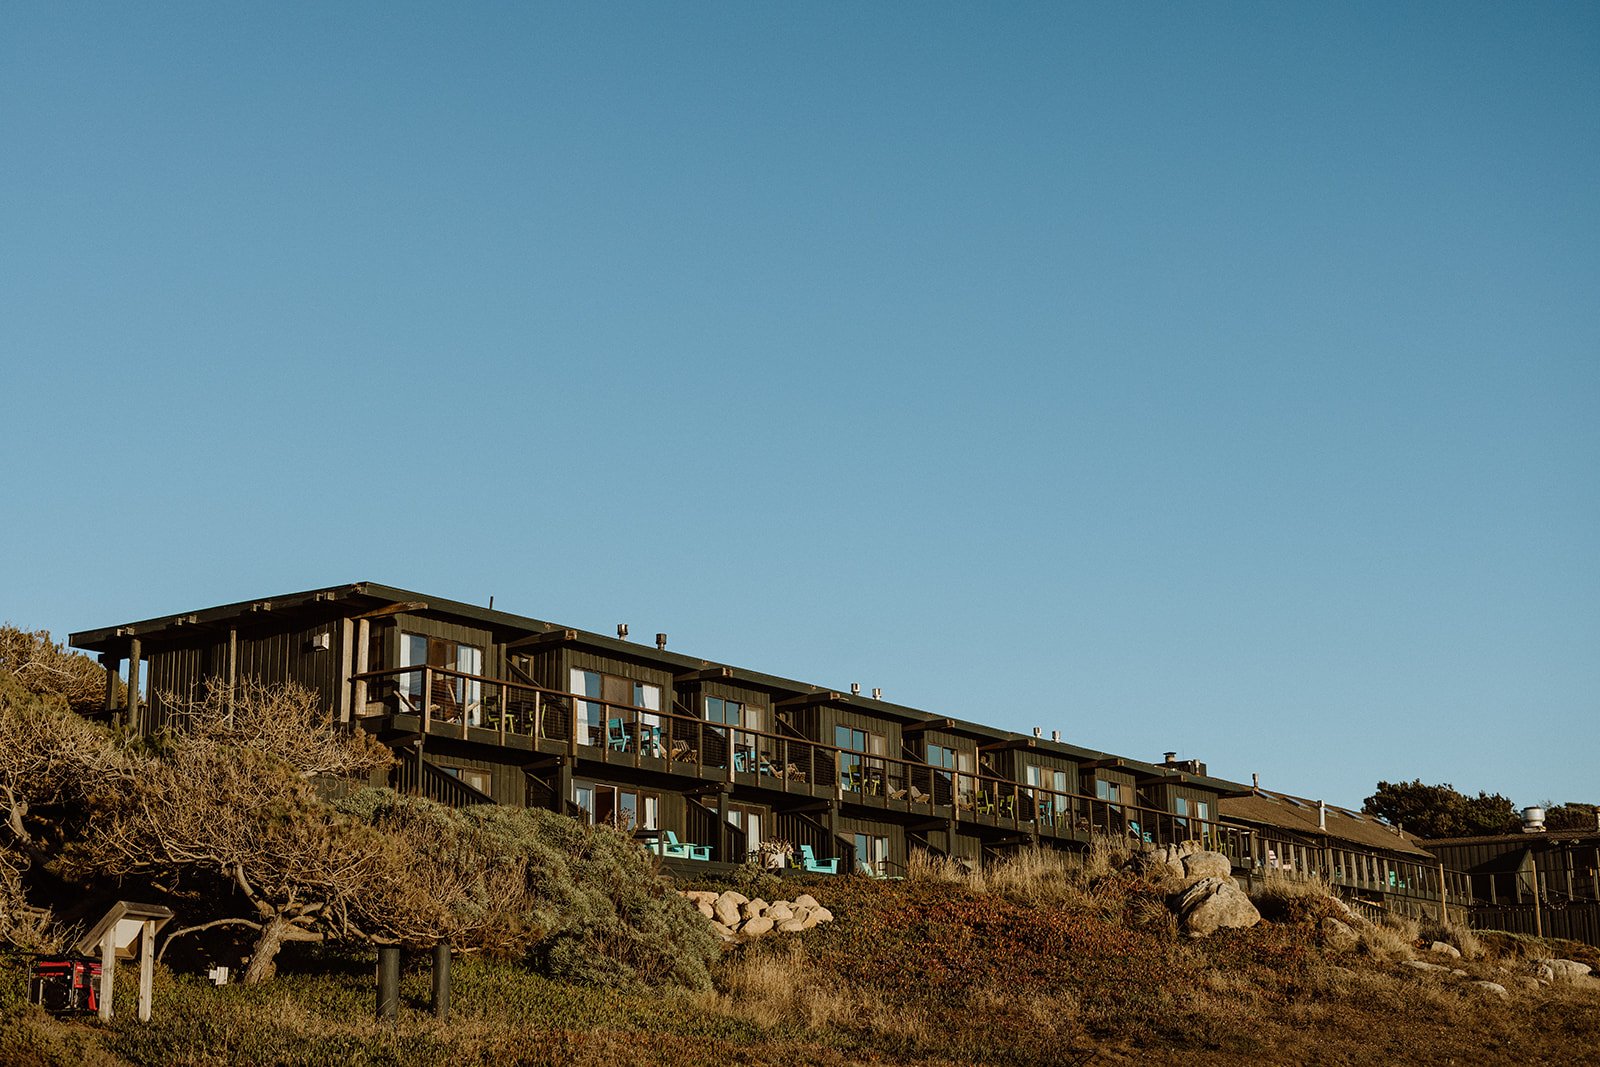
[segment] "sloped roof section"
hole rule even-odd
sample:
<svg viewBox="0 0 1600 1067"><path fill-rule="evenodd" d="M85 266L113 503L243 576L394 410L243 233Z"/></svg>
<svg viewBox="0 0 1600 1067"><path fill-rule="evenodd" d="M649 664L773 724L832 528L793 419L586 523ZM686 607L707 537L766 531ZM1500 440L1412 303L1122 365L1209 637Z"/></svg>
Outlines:
<svg viewBox="0 0 1600 1067"><path fill-rule="evenodd" d="M1325 836L1335 842L1344 842L1367 849L1376 849L1411 855L1433 861L1434 857L1418 844L1418 839L1371 817L1350 812L1332 805L1326 806L1326 829L1319 824L1319 801L1258 789L1249 795L1225 797L1219 800L1219 813L1227 818L1311 836Z"/></svg>

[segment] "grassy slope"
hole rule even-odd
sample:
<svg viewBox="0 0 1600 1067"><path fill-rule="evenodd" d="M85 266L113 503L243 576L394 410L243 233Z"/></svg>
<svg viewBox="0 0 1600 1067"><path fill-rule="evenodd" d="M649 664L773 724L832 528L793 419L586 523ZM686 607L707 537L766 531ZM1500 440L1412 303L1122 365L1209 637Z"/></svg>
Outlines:
<svg viewBox="0 0 1600 1067"><path fill-rule="evenodd" d="M305 960L317 973L289 974L267 987L213 989L201 981L160 972L153 1023L133 1023L132 972L122 975L114 1025L54 1021L21 1001L23 961L9 958L0 987L0 1061L8 1064L437 1063L771 1065L872 1063L923 1064L1187 1063L1582 1062L1600 1045L1600 999L1587 990L1553 988L1504 1002L1457 979L1415 974L1377 956L1326 954L1302 926L1271 923L1193 943L1180 941L1151 887L1113 875L1075 890L1040 894L933 879L894 885L846 879L809 887L836 914L836 922L805 934L766 938L733 951L720 967L716 994L633 988L609 991L549 981L510 965L458 960L452 1023L440 1026L426 1015L429 975L421 968L405 976L403 1019L389 1028L370 1021L375 995L370 961ZM1510 983L1497 962L1477 961L1465 968Z"/></svg>

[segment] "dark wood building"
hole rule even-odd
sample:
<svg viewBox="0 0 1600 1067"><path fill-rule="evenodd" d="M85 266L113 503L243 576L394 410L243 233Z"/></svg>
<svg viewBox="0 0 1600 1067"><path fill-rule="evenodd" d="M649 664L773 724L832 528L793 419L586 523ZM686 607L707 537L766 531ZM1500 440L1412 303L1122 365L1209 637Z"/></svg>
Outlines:
<svg viewBox="0 0 1600 1067"><path fill-rule="evenodd" d="M981 865L985 857L1030 844L1082 849L1099 833L1161 843L1197 839L1229 855L1241 871L1260 867L1274 851L1262 835L1283 830L1249 805L1250 787L1211 777L1194 762L1147 763L1010 731L670 651L663 639L642 643L373 583L356 583L210 608L73 634L71 644L98 654L108 673L107 711L143 731L159 730L179 704L208 684L297 682L318 692L333 721L375 733L400 756L390 784L456 804L489 802L549 808L587 819L631 826L665 853L693 862L740 862L765 840L780 839L843 871L892 876L918 847ZM108 682L126 666L128 704L112 707L118 688Z"/></svg>

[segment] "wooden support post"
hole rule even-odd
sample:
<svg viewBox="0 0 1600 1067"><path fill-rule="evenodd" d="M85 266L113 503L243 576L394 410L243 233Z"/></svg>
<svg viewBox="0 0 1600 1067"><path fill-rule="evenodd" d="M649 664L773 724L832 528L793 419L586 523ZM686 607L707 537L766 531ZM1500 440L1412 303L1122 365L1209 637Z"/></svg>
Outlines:
<svg viewBox="0 0 1600 1067"><path fill-rule="evenodd" d="M1445 867L1442 860L1439 866L1440 889L1440 916L1442 924L1448 925L1449 921L1447 906L1446 875Z"/></svg>
<svg viewBox="0 0 1600 1067"><path fill-rule="evenodd" d="M353 671L354 662L353 658L354 626L349 618L341 618L339 622L340 638L340 658L338 696L339 705L337 714L340 724L348 726L352 720L352 686L349 679Z"/></svg>
<svg viewBox="0 0 1600 1067"><path fill-rule="evenodd" d="M355 674L364 675L370 668L370 620L363 618L357 621L355 644ZM368 700L368 682L363 678L358 678L354 684L353 700L355 717L365 716Z"/></svg>
<svg viewBox="0 0 1600 1067"><path fill-rule="evenodd" d="M397 1015L399 1003L400 963L400 946L387 944L378 946L378 963L377 1018L381 1021L393 1021Z"/></svg>
<svg viewBox="0 0 1600 1067"><path fill-rule="evenodd" d="M114 724L117 710L116 697L116 691L119 678L120 658L109 654L101 654L100 660L105 672L105 689L103 709L109 718Z"/></svg>
<svg viewBox="0 0 1600 1067"><path fill-rule="evenodd" d="M128 684L127 705L128 715L127 724L129 729L143 734L142 724L140 720L140 673L142 646L139 638L131 638L128 660Z"/></svg>
<svg viewBox="0 0 1600 1067"><path fill-rule="evenodd" d="M449 944L441 941L434 947L432 985L433 1009L436 1018L442 1021L448 1019L451 987L451 950Z"/></svg>
<svg viewBox="0 0 1600 1067"><path fill-rule="evenodd" d="M558 757L556 784L555 811L559 814L566 814L566 804L572 801L573 797L572 782L572 763L564 757Z"/></svg>
<svg viewBox="0 0 1600 1067"><path fill-rule="evenodd" d="M1539 875L1536 861L1530 852L1529 861L1532 870L1533 892L1533 901L1536 935L1539 939L1543 937L1539 879Z"/></svg>
<svg viewBox="0 0 1600 1067"><path fill-rule="evenodd" d="M228 636L227 661L227 715L230 722L234 713L237 695L238 680L238 635L237 628L230 628Z"/></svg>
<svg viewBox="0 0 1600 1067"><path fill-rule="evenodd" d="M721 855L724 850L723 843L727 836L726 829L728 825L728 791L725 787L717 791L717 810L718 826L717 839L714 845L716 852L716 858L723 862L732 863L739 862L742 857L732 857Z"/></svg>
<svg viewBox="0 0 1600 1067"><path fill-rule="evenodd" d="M105 933L100 945L101 976L99 989L98 1018L103 1021L108 1021L112 1018L116 956L115 933L114 928Z"/></svg>
<svg viewBox="0 0 1600 1067"><path fill-rule="evenodd" d="M155 951L156 924L154 920L147 920L142 923L141 938L139 952L139 971L138 1018L140 1022L148 1022L151 1017L151 1009L153 994L153 974Z"/></svg>

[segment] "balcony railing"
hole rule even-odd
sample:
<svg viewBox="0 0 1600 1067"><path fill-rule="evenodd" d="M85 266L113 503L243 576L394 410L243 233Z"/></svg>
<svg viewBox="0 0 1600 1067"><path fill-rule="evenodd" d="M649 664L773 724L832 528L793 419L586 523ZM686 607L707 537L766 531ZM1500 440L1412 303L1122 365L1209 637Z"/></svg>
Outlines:
<svg viewBox="0 0 1600 1067"><path fill-rule="evenodd" d="M366 682L369 696L399 713L420 716L425 732L506 743L512 737L560 745L576 757L581 747L589 759L656 770L680 769L705 777L813 796L829 793L856 806L910 811L1049 837L1085 840L1098 833L1146 843L1175 843L1193 839L1228 856L1240 869L1269 870L1295 852L1296 843L1236 825L1012 781L989 774L937 767L909 759L853 751L825 743L708 721L677 712L627 706L514 681L473 675L443 667L412 667L369 672L353 679ZM1336 884L1394 893L1437 894L1437 868L1377 859L1367 854L1364 866L1332 867L1325 874ZM1320 874L1320 847L1304 842L1300 854L1319 858L1303 865Z"/></svg>

